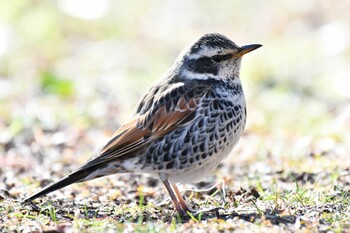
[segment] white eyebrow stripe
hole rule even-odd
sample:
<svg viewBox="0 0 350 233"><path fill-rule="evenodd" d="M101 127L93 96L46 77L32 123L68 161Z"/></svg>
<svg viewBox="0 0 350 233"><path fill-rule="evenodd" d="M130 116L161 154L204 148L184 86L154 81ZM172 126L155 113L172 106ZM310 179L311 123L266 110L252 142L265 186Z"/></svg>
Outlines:
<svg viewBox="0 0 350 233"><path fill-rule="evenodd" d="M186 76L186 78L191 79L205 80L210 79L220 80L220 77L219 76L208 73L203 73L205 74L201 73L202 74L191 72L193 71L185 70L182 73L183 76Z"/></svg>

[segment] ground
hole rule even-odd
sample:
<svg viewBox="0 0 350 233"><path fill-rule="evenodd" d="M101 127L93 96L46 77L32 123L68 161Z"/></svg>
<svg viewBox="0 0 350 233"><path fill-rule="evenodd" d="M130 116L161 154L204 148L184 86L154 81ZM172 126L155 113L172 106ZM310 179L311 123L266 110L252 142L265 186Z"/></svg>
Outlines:
<svg viewBox="0 0 350 233"><path fill-rule="evenodd" d="M60 125L57 129L43 130L39 127L23 128L2 147L6 155L1 158L1 172L2 188L0 196L1 200L1 231L16 231L79 232L83 231L96 232L111 230L130 232L138 231L173 232L211 231L216 232L228 231L271 232L344 232L350 227L349 194L349 182L350 170L341 146L333 142L332 147L326 150L316 147L310 142L292 142L301 145L290 148L287 138L284 142L286 146L279 154L271 152L279 146L269 139L269 135L261 136L259 131L253 127L247 130L239 144L228 158L218 167L217 172L195 186L182 186L183 193L190 206L198 212L181 219L173 209L173 206L161 182L143 175L133 174L122 174L99 179L95 181L72 185L34 201L35 205L25 205L20 203L23 198L67 174L77 168L88 156L77 157L76 153L87 155L95 136L106 137L105 133L95 127L78 130L75 125ZM295 156L281 154L290 149L298 151ZM328 142L323 138L322 145ZM203 210L217 208L207 212Z"/></svg>

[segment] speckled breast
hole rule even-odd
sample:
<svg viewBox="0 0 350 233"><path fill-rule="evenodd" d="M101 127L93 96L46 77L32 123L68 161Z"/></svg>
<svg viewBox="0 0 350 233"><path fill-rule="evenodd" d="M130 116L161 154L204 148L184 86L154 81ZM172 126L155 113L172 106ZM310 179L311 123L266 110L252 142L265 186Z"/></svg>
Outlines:
<svg viewBox="0 0 350 233"><path fill-rule="evenodd" d="M231 85L224 83L224 85L217 85L212 87L201 100L198 106L195 119L191 124L178 128L149 145L147 149L142 152L136 170L142 170L142 172L157 173L169 173L169 178L173 177L174 182L180 182L184 181L186 177L181 177L187 174L191 181L196 178L194 173L197 169L212 170L216 167L218 163L226 157L237 143L243 132L246 120L246 109L244 95L240 85Z"/></svg>

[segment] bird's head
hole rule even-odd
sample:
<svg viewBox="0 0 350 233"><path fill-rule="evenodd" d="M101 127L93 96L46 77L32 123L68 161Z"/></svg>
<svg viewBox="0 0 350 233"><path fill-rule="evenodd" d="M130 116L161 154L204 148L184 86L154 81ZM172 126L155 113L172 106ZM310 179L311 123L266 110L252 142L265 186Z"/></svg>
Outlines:
<svg viewBox="0 0 350 233"><path fill-rule="evenodd" d="M263 45L258 44L254 44L243 46L239 46L225 36L218 34L206 34L200 38L188 47L182 52L177 60L177 66L182 73L183 77L197 79L201 79L214 78L233 79L239 76L240 63L243 55L256 49Z"/></svg>

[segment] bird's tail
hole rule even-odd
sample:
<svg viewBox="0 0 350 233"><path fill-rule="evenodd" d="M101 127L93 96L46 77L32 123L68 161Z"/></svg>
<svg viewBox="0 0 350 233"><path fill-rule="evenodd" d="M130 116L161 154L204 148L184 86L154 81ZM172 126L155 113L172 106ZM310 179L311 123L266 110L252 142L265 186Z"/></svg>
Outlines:
<svg viewBox="0 0 350 233"><path fill-rule="evenodd" d="M90 169L82 169L72 173L66 177L62 179L57 182L50 185L46 187L40 191L29 197L24 200L23 203L34 200L35 199L39 197L47 194L67 186L74 183L88 180L93 179L93 177L89 177L93 171L91 171L91 167Z"/></svg>

